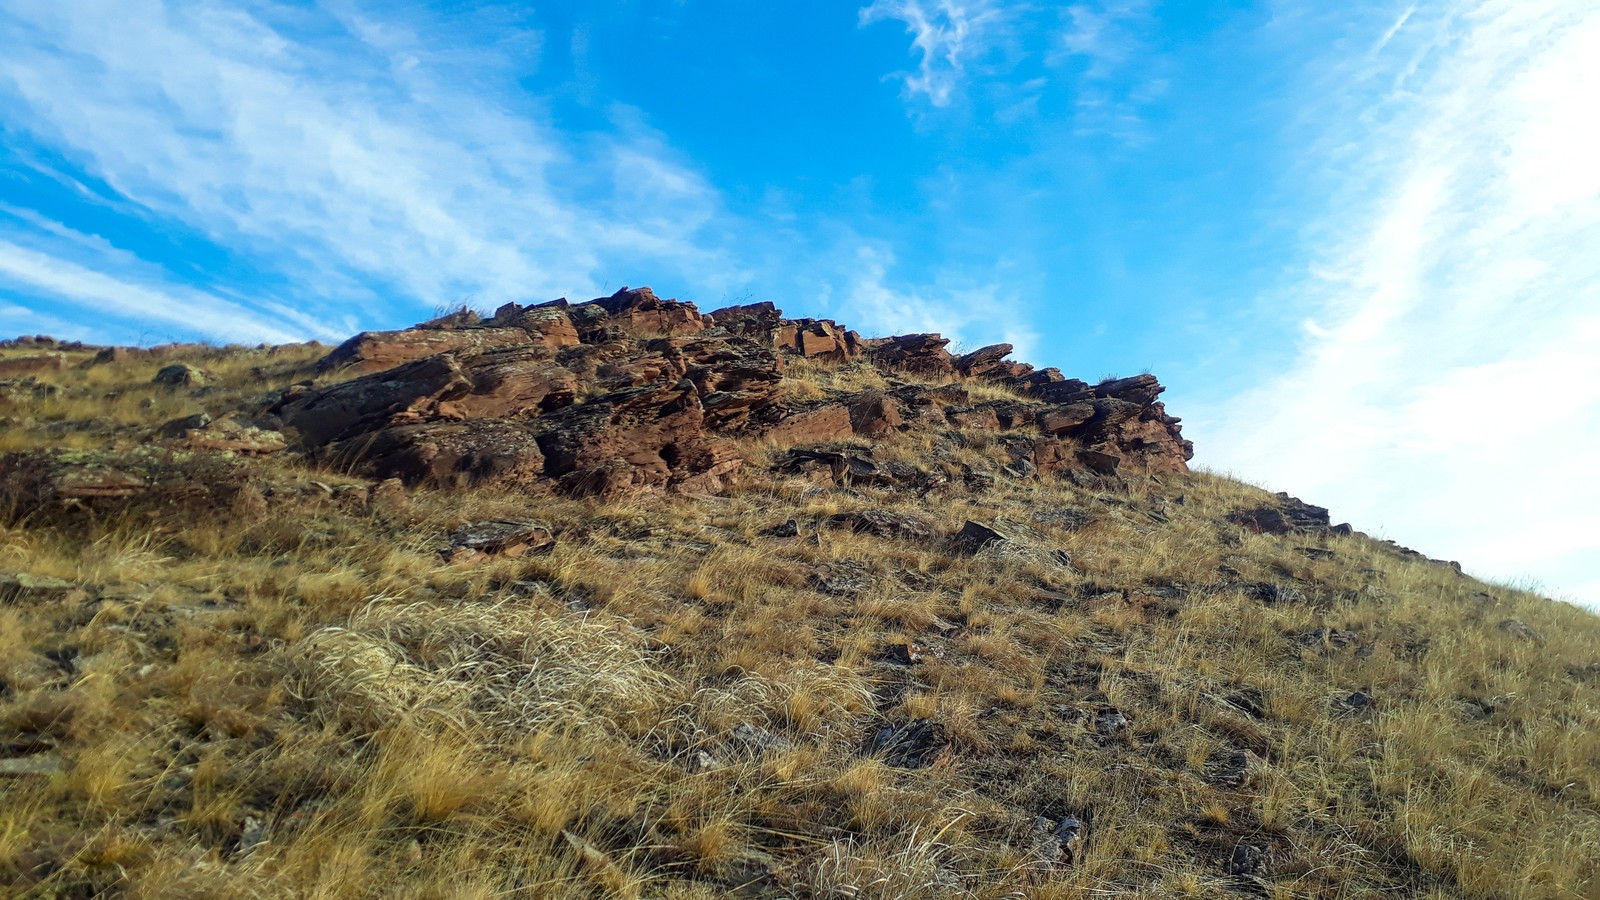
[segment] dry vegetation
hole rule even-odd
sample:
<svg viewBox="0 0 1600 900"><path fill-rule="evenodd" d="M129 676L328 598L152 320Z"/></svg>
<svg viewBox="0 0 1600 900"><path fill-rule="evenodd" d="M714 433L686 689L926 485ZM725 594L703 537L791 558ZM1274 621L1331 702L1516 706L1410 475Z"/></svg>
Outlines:
<svg viewBox="0 0 1600 900"><path fill-rule="evenodd" d="M38 577L0 597L0 756L34 761L37 771L0 774L0 883L22 896L593 897L1211 897L1598 897L1600 884L1600 619L1528 593L1479 583L1361 537L1290 538L1241 533L1224 515L1271 499L1260 489L1205 473L1104 491L1000 475L991 489L968 490L964 471L999 471L999 451L978 434L902 434L876 450L950 477L928 493L822 486L757 467L727 498L647 496L601 502L492 491L415 491L405 503L366 503L352 480L276 458L251 461L276 488L253 514L177 519L142 514L0 528L0 571ZM68 369L39 376L61 390L12 391L0 448L129 446L175 415L227 409L307 375L313 352L238 351L200 361L217 386L181 393L148 385L155 363ZM539 519L559 536L547 555L450 566L437 552L451 528L482 519ZM943 539L884 538L826 525L830 515L870 509L921 516L950 532L969 519L997 526L1015 540L971 555L952 552ZM810 364L793 367L787 389L797 399L871 386L871 370ZM1040 852L1036 816L1083 822L1071 863ZM914 725L930 738L917 760L872 745L882 727ZM1258 878L1226 873L1240 847L1262 851ZM828 594L818 573L848 571L856 589ZM1250 594L1257 582L1292 588L1271 603ZM766 530L793 518L798 537L770 537Z"/></svg>

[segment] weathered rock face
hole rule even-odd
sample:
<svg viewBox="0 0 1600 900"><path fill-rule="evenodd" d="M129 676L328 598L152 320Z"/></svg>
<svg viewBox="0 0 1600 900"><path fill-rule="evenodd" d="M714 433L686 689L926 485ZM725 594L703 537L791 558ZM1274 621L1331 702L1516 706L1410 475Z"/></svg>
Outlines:
<svg viewBox="0 0 1600 900"><path fill-rule="evenodd" d="M603 493L652 488L705 492L722 490L744 462L726 438L758 436L777 446L819 445L851 438L879 439L915 426L1006 432L1018 471L1046 476L1079 470L1091 477L1184 471L1190 448L1157 400L1162 387L1148 374L1092 385L1006 359L1012 348L1001 343L953 358L942 335L922 333L868 341L828 320L788 320L769 302L730 307L702 316L693 304L659 298L648 288L626 289L587 303L506 304L487 318L463 310L402 331L361 333L328 354L318 368L365 373L339 384L292 387L262 412L262 426L282 432L317 459L368 476L417 482L547 484L572 493ZM891 388L796 403L779 395L785 356L845 362L864 357L890 377ZM1006 386L1017 398L976 401L959 379L991 381ZM880 476L832 465L824 467L838 483L869 483ZM942 386L895 382L906 374L958 379ZM184 428L182 439L200 440L203 427Z"/></svg>
<svg viewBox="0 0 1600 900"><path fill-rule="evenodd" d="M926 375L940 375L955 372L954 360L945 349L950 341L937 334L912 334L870 342L869 354L874 363L884 368Z"/></svg>
<svg viewBox="0 0 1600 900"><path fill-rule="evenodd" d="M781 322L774 339L777 347L793 352L803 357L839 362L843 362L857 358L863 350L863 342L856 332L843 329L830 320L802 319Z"/></svg>

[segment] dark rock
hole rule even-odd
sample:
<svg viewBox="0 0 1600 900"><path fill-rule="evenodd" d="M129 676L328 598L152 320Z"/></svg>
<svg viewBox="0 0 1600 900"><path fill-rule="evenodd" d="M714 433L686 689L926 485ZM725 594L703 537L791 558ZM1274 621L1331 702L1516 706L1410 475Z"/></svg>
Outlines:
<svg viewBox="0 0 1600 900"><path fill-rule="evenodd" d="M775 332L774 342L778 348L797 354L803 357L836 362L845 362L857 358L863 350L863 342L856 332L847 330L829 320L802 319L782 321Z"/></svg>
<svg viewBox="0 0 1600 900"><path fill-rule="evenodd" d="M462 526L450 534L450 544L453 549L459 548L486 554L514 558L531 552L546 551L555 545L555 538L548 527L536 523L511 521L484 521Z"/></svg>
<svg viewBox="0 0 1600 900"><path fill-rule="evenodd" d="M871 391L858 396L849 403L850 424L855 433L864 437L879 438L894 433L904 423L895 401L881 392Z"/></svg>
<svg viewBox="0 0 1600 900"><path fill-rule="evenodd" d="M867 744L867 753L872 754L882 754L887 764L899 768L914 769L928 767L946 746L945 730L942 725L925 719L917 719L901 724L884 724L874 731Z"/></svg>
<svg viewBox="0 0 1600 900"><path fill-rule="evenodd" d="M1499 622L1497 628L1503 632L1522 641L1541 643L1543 639L1539 632L1520 620L1512 618L1508 618Z"/></svg>
<svg viewBox="0 0 1600 900"><path fill-rule="evenodd" d="M830 595L849 596L865 593L873 587L875 579L864 564L851 560L834 560L824 564L812 574L811 581L816 590Z"/></svg>
<svg viewBox="0 0 1600 900"><path fill-rule="evenodd" d="M797 520L790 519L766 529L761 533L769 537L780 538L790 538L798 536L799 532L799 526Z"/></svg>
<svg viewBox="0 0 1600 900"><path fill-rule="evenodd" d="M997 374L1011 376L1011 368L1004 360L1014 349L1010 343L1001 343L984 347L955 359L953 363L954 370L964 377L975 378L990 376Z"/></svg>
<svg viewBox="0 0 1600 900"><path fill-rule="evenodd" d="M950 342L938 334L926 333L891 337L872 343L868 355L874 364L891 371L902 371L928 375L948 374L955 371L951 355L944 349Z"/></svg>
<svg viewBox="0 0 1600 900"><path fill-rule="evenodd" d="M1264 876L1267 871L1267 852L1265 848L1250 844L1241 843L1235 847L1225 867L1226 874L1233 877L1256 878Z"/></svg>
<svg viewBox="0 0 1600 900"><path fill-rule="evenodd" d="M1228 515L1228 520L1253 532L1273 534L1290 534L1294 533L1311 534L1327 533L1331 531L1329 514L1327 509L1306 503L1285 493L1278 493L1278 505L1236 511Z"/></svg>
<svg viewBox="0 0 1600 900"><path fill-rule="evenodd" d="M894 537L912 539L926 539L931 537L933 532L932 522L917 516L897 513L879 509L869 509L836 514L828 518L828 523L835 527L845 527L856 533L867 533L882 537Z"/></svg>
<svg viewBox="0 0 1600 900"><path fill-rule="evenodd" d="M204 386L207 381L207 377L203 371L191 365L179 363L167 366L159 370L153 378L152 383L174 389L183 388L195 388Z"/></svg>
<svg viewBox="0 0 1600 900"><path fill-rule="evenodd" d="M992 545L1013 543L1009 537L989 526L984 525L969 520L964 523L961 529L951 540L952 550L963 553L976 553Z"/></svg>

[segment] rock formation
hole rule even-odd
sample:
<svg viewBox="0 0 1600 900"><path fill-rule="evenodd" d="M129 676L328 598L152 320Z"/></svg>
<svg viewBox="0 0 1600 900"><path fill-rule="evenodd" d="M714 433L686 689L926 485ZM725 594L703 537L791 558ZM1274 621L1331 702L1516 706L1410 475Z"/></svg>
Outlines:
<svg viewBox="0 0 1600 900"><path fill-rule="evenodd" d="M414 483L547 482L569 493L587 494L651 488L710 493L722 489L744 464L729 439L757 436L779 446L819 445L853 436L876 438L916 425L1005 432L1017 467L1046 477L1073 468L1103 475L1183 472L1193 449L1156 397L1164 390L1149 374L1092 385L1006 359L1012 347L1001 343L955 358L937 333L866 339L826 319L787 320L770 302L733 306L703 316L692 303L660 299L648 288L626 289L587 303L506 304L488 318L463 310L405 330L361 333L333 350L318 365L319 371L361 373L352 379L323 386L308 383L288 390L265 410L263 426L289 434L311 456L349 471ZM837 362L865 359L891 379L894 389L803 401L784 400L779 391L785 355ZM974 404L959 382L983 380L1007 387L1017 399ZM930 377L956 380L941 386L899 380Z"/></svg>

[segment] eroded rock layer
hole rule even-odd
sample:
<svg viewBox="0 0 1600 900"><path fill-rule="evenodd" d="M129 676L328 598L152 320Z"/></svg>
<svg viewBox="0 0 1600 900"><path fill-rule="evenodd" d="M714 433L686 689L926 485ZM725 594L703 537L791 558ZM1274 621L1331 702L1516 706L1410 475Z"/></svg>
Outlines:
<svg viewBox="0 0 1600 900"><path fill-rule="evenodd" d="M412 483L545 482L572 493L606 493L647 488L715 493L745 464L732 440L758 437L775 446L819 445L852 437L874 439L917 426L1003 432L1016 469L1043 477L1076 470L1099 477L1186 471L1192 448L1157 398L1164 388L1150 374L1093 385L1007 359L1012 347L1001 343L954 357L938 333L867 339L827 319L787 319L769 302L701 312L691 303L659 298L649 288L623 289L611 296L584 303L507 304L488 318L463 310L405 330L358 334L325 356L319 370L356 376L324 387L310 383L286 390L265 412L266 425L287 434L312 456L350 471ZM876 367L891 389L791 399L781 389L785 356ZM980 382L1003 388L976 393L964 386Z"/></svg>

